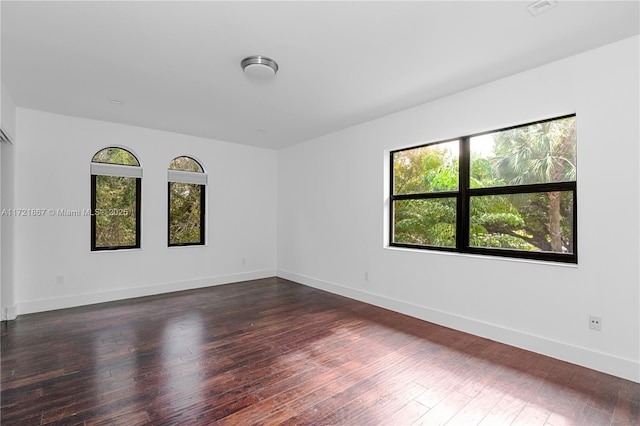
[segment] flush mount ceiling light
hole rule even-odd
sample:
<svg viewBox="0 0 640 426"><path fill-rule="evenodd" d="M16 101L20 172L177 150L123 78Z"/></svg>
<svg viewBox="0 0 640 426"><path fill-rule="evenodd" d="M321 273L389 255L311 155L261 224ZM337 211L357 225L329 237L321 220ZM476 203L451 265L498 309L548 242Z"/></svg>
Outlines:
<svg viewBox="0 0 640 426"><path fill-rule="evenodd" d="M527 10L534 16L537 16L557 6L556 0L539 0L527 6Z"/></svg>
<svg viewBox="0 0 640 426"><path fill-rule="evenodd" d="M258 79L269 79L275 76L279 68L277 63L272 59L265 56L255 55L244 58L241 62L241 66L246 75Z"/></svg>

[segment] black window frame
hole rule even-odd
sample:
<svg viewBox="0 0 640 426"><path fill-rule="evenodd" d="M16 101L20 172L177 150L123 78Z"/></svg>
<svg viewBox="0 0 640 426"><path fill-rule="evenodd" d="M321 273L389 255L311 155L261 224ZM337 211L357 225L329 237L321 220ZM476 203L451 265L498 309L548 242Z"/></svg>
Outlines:
<svg viewBox="0 0 640 426"><path fill-rule="evenodd" d="M389 201L389 246L393 247L461 253L525 259L578 264L577 196L577 178L573 181L488 187L480 188L470 188L470 139L475 137L577 116L575 113L555 117L449 139L442 140L390 151L389 158L390 174ZM573 199L572 218L573 230L572 253L547 252L470 246L470 225L471 221L470 210L471 198L475 196L545 193L548 192L571 192ZM459 140L459 174L457 191L445 191L422 193L400 194L394 194L394 154L401 152L448 142ZM400 200L433 199L440 198L456 198L456 247L434 246L394 242L394 202Z"/></svg>
<svg viewBox="0 0 640 426"><path fill-rule="evenodd" d="M191 181L173 181L168 178L167 193L167 243L168 247L199 246L206 245L206 183L198 183ZM172 206L171 199L171 185L174 183L180 183L198 186L200 193L200 217L199 240L198 242L171 243L171 207ZM196 171L193 171L169 168L169 172L173 170L178 172L193 173L204 176L204 182L206 182L207 175L201 163L193 157L186 155L180 155L169 162L170 165L176 160L180 158L187 158L196 164L200 170Z"/></svg>
<svg viewBox="0 0 640 426"><path fill-rule="evenodd" d="M91 251L111 251L125 249L137 249L141 248L141 202L142 178L138 177L124 176L119 176L129 179L136 179L136 197L135 208L136 212L135 217L136 228L135 237L135 244L122 246L97 246L96 242L97 220L96 210L97 208L97 177L101 174L96 174L92 172L91 175ZM107 147L98 151L98 153L106 149L115 148L128 152L138 163L138 165L117 164L126 167L136 167L141 168L140 163L136 156L127 149L120 147ZM104 164L114 164L95 161L91 163Z"/></svg>

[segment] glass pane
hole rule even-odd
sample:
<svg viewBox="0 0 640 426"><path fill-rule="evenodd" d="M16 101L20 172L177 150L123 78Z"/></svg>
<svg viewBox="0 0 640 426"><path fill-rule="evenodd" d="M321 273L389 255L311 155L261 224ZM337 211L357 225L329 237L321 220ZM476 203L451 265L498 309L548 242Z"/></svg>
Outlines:
<svg viewBox="0 0 640 426"><path fill-rule="evenodd" d="M172 160L169 164L169 170L177 170L195 172L203 172L203 170L199 163L190 157L182 156L183 157L178 157Z"/></svg>
<svg viewBox="0 0 640 426"><path fill-rule="evenodd" d="M92 159L92 162L100 163L104 163L126 165L139 166L139 163L136 157L128 151L122 148L110 147L111 148L106 148L96 153Z"/></svg>
<svg viewBox="0 0 640 426"><path fill-rule="evenodd" d="M201 239L201 203L201 196L202 186L197 184L171 182L169 185L169 199L170 203L169 220L169 244L173 245L178 244L200 244L204 243Z"/></svg>
<svg viewBox="0 0 640 426"><path fill-rule="evenodd" d="M96 175L96 210L94 211L96 223L96 233L95 237L96 247L137 247L136 234L136 200L137 194L136 190L137 178L119 177Z"/></svg>
<svg viewBox="0 0 640 426"><path fill-rule="evenodd" d="M573 253L573 235L574 231L573 216L573 191L568 191L558 192L481 196L472 196L470 202L470 246L476 247L499 248L533 251L568 253Z"/></svg>
<svg viewBox="0 0 640 426"><path fill-rule="evenodd" d="M425 193L443 191L456 191L458 187L459 142L455 140L397 152L393 153L393 167L394 195L402 194Z"/></svg>
<svg viewBox="0 0 640 426"><path fill-rule="evenodd" d="M471 188L559 182L576 180L576 129L575 116L557 120L538 123L509 130L470 138L470 164Z"/></svg>
<svg viewBox="0 0 640 426"><path fill-rule="evenodd" d="M456 198L439 198L435 199L405 200L396 200L393 205L394 219L394 232L393 243L399 243L446 247L455 247L456 239Z"/></svg>

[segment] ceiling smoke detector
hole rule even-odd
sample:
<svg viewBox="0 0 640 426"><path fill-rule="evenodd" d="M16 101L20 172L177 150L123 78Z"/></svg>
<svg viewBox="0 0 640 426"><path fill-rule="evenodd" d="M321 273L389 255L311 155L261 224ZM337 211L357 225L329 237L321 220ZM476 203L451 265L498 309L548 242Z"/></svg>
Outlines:
<svg viewBox="0 0 640 426"><path fill-rule="evenodd" d="M264 80L274 78L279 68L277 63L272 59L265 56L255 55L244 58L241 62L241 66L245 74L253 78Z"/></svg>
<svg viewBox="0 0 640 426"><path fill-rule="evenodd" d="M539 0L527 6L527 10L534 16L537 16L557 6L557 0Z"/></svg>

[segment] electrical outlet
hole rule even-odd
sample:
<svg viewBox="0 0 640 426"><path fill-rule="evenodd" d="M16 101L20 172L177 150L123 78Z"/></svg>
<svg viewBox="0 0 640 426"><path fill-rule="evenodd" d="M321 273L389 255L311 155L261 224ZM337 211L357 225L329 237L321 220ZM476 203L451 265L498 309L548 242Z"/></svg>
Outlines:
<svg viewBox="0 0 640 426"><path fill-rule="evenodd" d="M61 286L64 285L64 275L56 275L56 284L57 286Z"/></svg>
<svg viewBox="0 0 640 426"><path fill-rule="evenodd" d="M601 317L593 316L589 316L589 328L593 330L600 331L602 326L602 321Z"/></svg>
<svg viewBox="0 0 640 426"><path fill-rule="evenodd" d="M368 272L364 272L364 279L365 281L369 281L369 274Z"/></svg>

